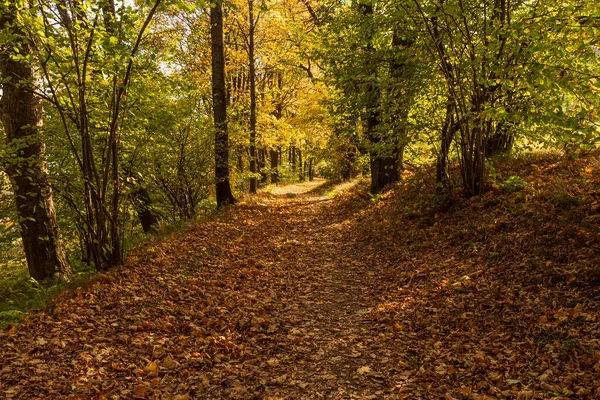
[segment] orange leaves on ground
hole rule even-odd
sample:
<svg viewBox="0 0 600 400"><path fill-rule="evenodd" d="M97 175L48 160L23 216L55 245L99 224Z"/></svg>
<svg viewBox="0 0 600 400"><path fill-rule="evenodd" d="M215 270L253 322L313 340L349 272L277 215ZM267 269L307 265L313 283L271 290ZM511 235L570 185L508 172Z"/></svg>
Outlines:
<svg viewBox="0 0 600 400"><path fill-rule="evenodd" d="M600 183L598 171L588 171L585 159L570 163L555 160L514 160L527 184L522 194L505 191L500 184L479 198L457 200L448 210L432 203L435 194L424 189L425 173L415 171L374 205L361 182L333 199L319 195L313 182L296 187L292 198L288 189L244 203L193 229L168 236L163 243L150 243L136 253L126 265L94 279L89 286L61 296L52 308L35 313L22 324L0 333L0 395L9 398L166 398L182 400L196 398L348 398L547 399L557 397L600 398L600 358L598 318L600 232L595 184ZM578 200L555 195L559 185ZM497 166L504 177L516 174L509 166Z"/></svg>

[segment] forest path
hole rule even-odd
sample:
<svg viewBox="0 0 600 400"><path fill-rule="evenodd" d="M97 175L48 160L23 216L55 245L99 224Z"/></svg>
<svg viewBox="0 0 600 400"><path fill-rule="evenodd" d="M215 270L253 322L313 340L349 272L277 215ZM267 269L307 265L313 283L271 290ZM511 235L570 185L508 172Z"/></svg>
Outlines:
<svg viewBox="0 0 600 400"><path fill-rule="evenodd" d="M37 313L20 325L0 333L0 393L9 398L159 398L168 399L211 398L266 399L385 398L390 392L388 379L391 369L379 370L376 365L387 362L391 351L379 338L380 332L364 318L369 308L377 303L379 284L369 266L375 256L354 240L346 211L318 187L324 182L316 182L275 188L270 195L262 195L234 207L218 217L146 246L123 267L97 277L90 285L60 297L52 308Z"/></svg>
<svg viewBox="0 0 600 400"><path fill-rule="evenodd" d="M259 380L265 383L264 393L267 398L382 398L389 388L384 374L375 367L378 361L389 356L390 350L382 348L377 338L380 333L364 316L377 303L379 286L370 263L374 254L366 254L364 247L355 242L346 212L336 208L335 200L323 195L310 184L280 188L280 196L288 196L296 190L303 190L296 198L278 204L272 213L287 216L279 233L270 239L279 245L271 260L285 275L280 292L279 305L269 315L270 320L280 328L267 342L265 353L269 354L268 367Z"/></svg>

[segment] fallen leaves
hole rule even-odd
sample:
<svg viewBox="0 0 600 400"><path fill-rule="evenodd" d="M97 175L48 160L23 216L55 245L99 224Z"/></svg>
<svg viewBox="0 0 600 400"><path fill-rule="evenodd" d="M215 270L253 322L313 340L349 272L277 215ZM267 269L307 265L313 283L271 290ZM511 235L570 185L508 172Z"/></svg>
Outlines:
<svg viewBox="0 0 600 400"><path fill-rule="evenodd" d="M371 372L371 368L368 366L364 366L362 367L361 367L356 370L357 374L361 375L370 373Z"/></svg>
<svg viewBox="0 0 600 400"><path fill-rule="evenodd" d="M139 384L135 386L133 393L134 397L139 398L146 398L151 394L152 390L148 385L143 384Z"/></svg>
<svg viewBox="0 0 600 400"><path fill-rule="evenodd" d="M198 398L315 398L327 392L330 398L546 399L556 397L600 398L600 357L597 302L588 268L597 257L598 228L572 230L555 227L564 211L556 209L546 217L543 205L533 207L510 201L512 194L502 194L495 204L483 205L489 198L466 201L448 212L429 211L417 175L401 184L395 193L387 193L375 207L360 187L331 201L313 194L267 198L237 206L219 217L139 250L128 265L98 277L89 286L62 296L51 310L40 311L20 325L0 333L0 395L9 398L165 398L183 400ZM532 190L543 192L543 181L530 185ZM569 248L564 262L560 253Z"/></svg>

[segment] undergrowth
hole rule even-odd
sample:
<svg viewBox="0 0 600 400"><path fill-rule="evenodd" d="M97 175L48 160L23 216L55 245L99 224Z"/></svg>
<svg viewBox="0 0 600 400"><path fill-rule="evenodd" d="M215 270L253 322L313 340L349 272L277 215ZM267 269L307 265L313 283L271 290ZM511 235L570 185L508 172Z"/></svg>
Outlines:
<svg viewBox="0 0 600 400"><path fill-rule="evenodd" d="M87 277L94 273L93 269L80 263L74 265L74 273L69 282L60 282L43 285L39 283L34 279L30 277L25 264L23 260L20 262L10 262L3 265L0 276L0 330L8 326L20 322L30 311L44 307L50 303L57 295L66 289L74 287L86 281Z"/></svg>

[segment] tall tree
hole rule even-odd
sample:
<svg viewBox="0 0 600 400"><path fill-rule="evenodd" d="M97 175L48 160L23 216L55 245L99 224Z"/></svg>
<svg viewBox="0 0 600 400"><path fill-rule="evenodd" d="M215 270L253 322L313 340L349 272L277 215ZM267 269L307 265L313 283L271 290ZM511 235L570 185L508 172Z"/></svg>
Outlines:
<svg viewBox="0 0 600 400"><path fill-rule="evenodd" d="M248 44L249 66L250 94L250 173L252 174L250 180L250 193L256 193L257 189L257 179L256 174L257 170L256 149L256 83L255 60L255 45L254 41L255 33L255 28L258 21L254 18L253 0L248 0L249 24Z"/></svg>
<svg viewBox="0 0 600 400"><path fill-rule="evenodd" d="M232 204L236 201L231 190L229 178L229 143L227 121L227 113L225 71L224 43L223 28L223 10L222 3L220 2L211 5L210 13L211 33L212 77L213 115L215 130L215 172L217 205L220 207L226 204Z"/></svg>
<svg viewBox="0 0 600 400"><path fill-rule="evenodd" d="M17 211L20 221L20 230L29 271L32 277L39 281L57 276L65 278L71 274L71 268L67 261L60 239L59 230L44 158L44 145L41 133L43 123L41 102L32 89L35 78L34 69L25 56L32 53L32 47L27 39L19 22L17 4L4 2L0 6L0 36L11 39L11 49L2 48L0 52L0 76L2 80L2 97L0 101L0 115L6 135L7 144L12 154L5 164L5 170L11 181L15 195Z"/></svg>
<svg viewBox="0 0 600 400"><path fill-rule="evenodd" d="M400 179L398 160L399 156L396 142L396 138L387 138L381 128L381 90L378 86L378 82L372 80L378 76L377 69L379 65L371 62L369 67L370 71L364 91L366 111L366 123L365 130L368 138L371 143L370 157L371 175L371 182L370 191L373 193L378 193L382 191L385 186L397 181ZM374 39L375 28L374 21L374 7L371 2L358 4L365 19L366 33L366 45L365 54L372 57L375 55Z"/></svg>

